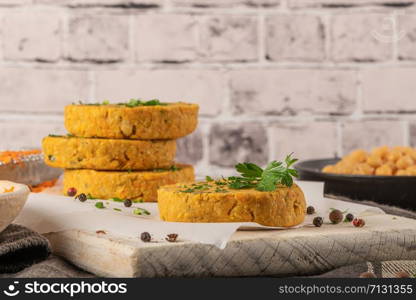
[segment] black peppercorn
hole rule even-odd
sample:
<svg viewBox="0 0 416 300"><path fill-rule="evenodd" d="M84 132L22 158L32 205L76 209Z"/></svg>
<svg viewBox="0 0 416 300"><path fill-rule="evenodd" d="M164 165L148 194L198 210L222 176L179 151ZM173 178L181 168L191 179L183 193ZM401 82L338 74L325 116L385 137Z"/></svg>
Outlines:
<svg viewBox="0 0 416 300"><path fill-rule="evenodd" d="M348 213L345 217L345 222L352 222L354 219L354 215L350 213Z"/></svg>
<svg viewBox="0 0 416 300"><path fill-rule="evenodd" d="M129 199L125 199L127 200L123 200L125 201L123 202L125 207L131 207L132 205L132 201Z"/></svg>
<svg viewBox="0 0 416 300"><path fill-rule="evenodd" d="M311 215L315 213L315 208L312 206L308 206L307 209L307 211L306 211L308 215Z"/></svg>
<svg viewBox="0 0 416 300"><path fill-rule="evenodd" d="M87 200L87 196L83 193L82 193L78 195L77 195L75 199L80 200L78 201L85 202Z"/></svg>
<svg viewBox="0 0 416 300"><path fill-rule="evenodd" d="M147 232L143 232L140 237L143 242L150 242L151 240L151 235Z"/></svg>
<svg viewBox="0 0 416 300"><path fill-rule="evenodd" d="M340 223L343 219L343 215L341 211L340 210L334 209L334 211L333 209L329 215L329 217L330 221L334 224L336 224Z"/></svg>
<svg viewBox="0 0 416 300"><path fill-rule="evenodd" d="M323 223L323 221L322 217L315 217L313 220L313 225L315 225L317 227L321 227Z"/></svg>

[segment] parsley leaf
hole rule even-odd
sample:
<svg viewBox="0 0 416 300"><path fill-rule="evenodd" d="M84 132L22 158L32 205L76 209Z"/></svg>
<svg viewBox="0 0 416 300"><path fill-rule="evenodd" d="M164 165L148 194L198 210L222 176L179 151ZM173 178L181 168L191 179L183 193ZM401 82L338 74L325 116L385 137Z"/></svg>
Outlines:
<svg viewBox="0 0 416 300"><path fill-rule="evenodd" d="M241 174L241 178L235 176L227 178L229 188L234 189L241 189L254 188L260 191L275 191L278 185L284 185L289 187L293 185L293 177L298 177L298 172L290 167L299 160L292 158L292 153L285 158L284 162L273 161L268 164L264 170L260 167L252 163L241 163L236 165L236 170Z"/></svg>
<svg viewBox="0 0 416 300"><path fill-rule="evenodd" d="M95 203L95 207L100 209L104 209L105 207L103 203L103 202L100 201Z"/></svg>
<svg viewBox="0 0 416 300"><path fill-rule="evenodd" d="M262 175L263 169L258 166L252 163L240 163L235 166L235 167L238 172L240 172L243 177L250 178L260 177Z"/></svg>

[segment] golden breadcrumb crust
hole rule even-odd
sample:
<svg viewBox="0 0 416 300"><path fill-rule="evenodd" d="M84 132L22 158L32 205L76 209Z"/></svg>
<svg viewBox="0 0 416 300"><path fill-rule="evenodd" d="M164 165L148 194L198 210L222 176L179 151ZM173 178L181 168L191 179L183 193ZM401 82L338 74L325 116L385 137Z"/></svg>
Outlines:
<svg viewBox="0 0 416 300"><path fill-rule="evenodd" d="M290 187L278 187L275 191L269 192L264 192L251 189L234 190L225 186L215 187L215 183L205 183L213 187L206 190L196 190L193 192L189 192L189 186L192 190L192 185L179 184L160 188L158 192L158 203L161 219L166 221L177 222L255 222L262 225L277 227L289 227L297 225L304 221L306 206L304 194L300 188L295 184Z"/></svg>
<svg viewBox="0 0 416 300"><path fill-rule="evenodd" d="M124 139L175 139L186 136L194 131L197 127L199 106L197 104L177 103L170 103L166 105L146 106L128 107L121 105L70 105L65 107L65 127L73 135L81 137L94 137Z"/></svg>
<svg viewBox="0 0 416 300"><path fill-rule="evenodd" d="M105 139L93 138L60 137L45 137L42 144L46 164L53 167L73 169L117 170L146 170L158 168L168 168L173 165L176 152L176 144L175 140L150 140L146 141L142 140Z"/></svg>
<svg viewBox="0 0 416 300"><path fill-rule="evenodd" d="M64 193L71 187L76 188L78 194L81 193L90 194L93 198L104 199L116 198L125 199L130 199L134 201L157 202L157 189L162 186L184 182L190 182L194 181L194 169L191 165L176 164L177 170L151 171L132 172L122 171L106 171L84 170L65 170L64 175Z"/></svg>

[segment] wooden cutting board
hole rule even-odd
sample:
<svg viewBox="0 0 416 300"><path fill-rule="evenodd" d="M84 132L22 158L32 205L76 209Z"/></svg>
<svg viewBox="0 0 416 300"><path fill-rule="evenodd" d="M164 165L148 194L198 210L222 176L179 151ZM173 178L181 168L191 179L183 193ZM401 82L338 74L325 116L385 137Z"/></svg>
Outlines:
<svg viewBox="0 0 416 300"><path fill-rule="evenodd" d="M388 215L365 216L366 226L360 229L345 223L336 225L325 224L320 228L310 226L296 229L278 230L237 231L233 236L223 251L215 246L184 241L173 243L163 241L144 243L138 239L125 239L105 234L92 233L73 230L49 234L46 235L51 243L54 253L65 258L83 269L100 276L117 277L124 277L229 276L281 276L315 274L343 266L361 262L391 260L416 260L416 220Z"/></svg>

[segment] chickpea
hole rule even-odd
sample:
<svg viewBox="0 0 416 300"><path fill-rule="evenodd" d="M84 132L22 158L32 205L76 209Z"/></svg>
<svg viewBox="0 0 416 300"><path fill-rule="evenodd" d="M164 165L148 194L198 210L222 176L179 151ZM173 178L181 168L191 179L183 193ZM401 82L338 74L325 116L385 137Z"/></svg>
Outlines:
<svg viewBox="0 0 416 300"><path fill-rule="evenodd" d="M408 168L410 166L414 164L414 163L413 159L409 156L408 155L404 155L396 161L396 165L399 170L403 170Z"/></svg>
<svg viewBox="0 0 416 300"><path fill-rule="evenodd" d="M414 149L411 150L413 151L409 151L408 155L415 161L416 161L416 150Z"/></svg>
<svg viewBox="0 0 416 300"><path fill-rule="evenodd" d="M382 160L381 156L376 155L372 154L371 155L367 157L367 164L374 168L376 168L382 165L383 164L383 160Z"/></svg>
<svg viewBox="0 0 416 300"><path fill-rule="evenodd" d="M404 146L397 146L393 148L392 152L398 152L402 154L407 154L407 151L412 148Z"/></svg>
<svg viewBox="0 0 416 300"><path fill-rule="evenodd" d="M390 152L387 156L387 160L390 162L391 162L395 163L402 155L400 151L394 150Z"/></svg>
<svg viewBox="0 0 416 300"><path fill-rule="evenodd" d="M376 156L381 158L382 159L386 159L386 158L390 151L390 148L387 146L383 146L375 148L372 150L372 154Z"/></svg>
<svg viewBox="0 0 416 300"><path fill-rule="evenodd" d="M360 163L362 164L358 164L354 167L353 172L352 174L363 175L373 175L374 171L374 168L369 165L365 163Z"/></svg>
<svg viewBox="0 0 416 300"><path fill-rule="evenodd" d="M390 165L386 164L383 165L376 169L375 174L375 175L384 176L388 176L393 175L393 170Z"/></svg>
<svg viewBox="0 0 416 300"><path fill-rule="evenodd" d="M358 163L365 162L367 158L367 152L361 149L359 149L350 153L346 158L349 162L350 161Z"/></svg>
<svg viewBox="0 0 416 300"><path fill-rule="evenodd" d="M336 173L341 174L350 174L353 172L354 166L355 164L350 162L342 161L336 165Z"/></svg>
<svg viewBox="0 0 416 300"><path fill-rule="evenodd" d="M409 167L406 169L406 171L407 173L412 176L416 176L416 165L414 165Z"/></svg>
<svg viewBox="0 0 416 300"><path fill-rule="evenodd" d="M334 165L325 166L322 171L327 173L346 174L391 176L393 175L402 176L416 176L416 148L404 146L398 146L391 148L387 146L374 147L370 153L360 149L351 152Z"/></svg>

